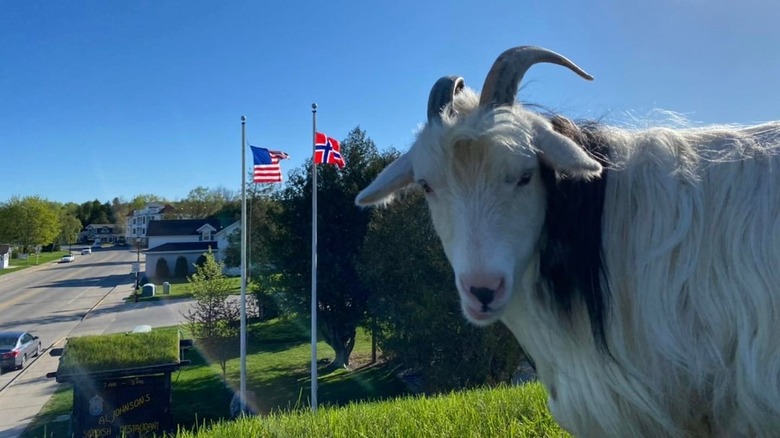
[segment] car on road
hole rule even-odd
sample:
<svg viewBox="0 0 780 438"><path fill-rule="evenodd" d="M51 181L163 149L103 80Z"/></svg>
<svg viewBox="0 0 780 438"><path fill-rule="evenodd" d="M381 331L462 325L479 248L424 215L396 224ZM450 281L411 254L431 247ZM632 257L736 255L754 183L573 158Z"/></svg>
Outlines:
<svg viewBox="0 0 780 438"><path fill-rule="evenodd" d="M81 254L84 255L90 254L92 253L92 249L88 247L89 248L84 248L81 250Z"/></svg>
<svg viewBox="0 0 780 438"><path fill-rule="evenodd" d="M66 263L73 262L75 261L75 257L71 254L66 254L68 255L63 255L60 260L60 263Z"/></svg>
<svg viewBox="0 0 780 438"><path fill-rule="evenodd" d="M0 332L0 372L7 369L23 369L33 357L38 357L41 353L41 342L39 337L27 332L19 331L21 332Z"/></svg>

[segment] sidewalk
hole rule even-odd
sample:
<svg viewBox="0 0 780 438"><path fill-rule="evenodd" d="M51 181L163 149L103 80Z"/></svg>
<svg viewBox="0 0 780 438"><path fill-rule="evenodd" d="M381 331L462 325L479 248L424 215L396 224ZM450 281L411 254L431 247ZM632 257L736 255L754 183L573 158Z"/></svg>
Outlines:
<svg viewBox="0 0 780 438"><path fill-rule="evenodd" d="M80 333L77 325L74 329L43 351L40 357L35 360L26 368L5 388L0 391L0 438L14 438L19 437L49 399L53 393L57 390L58 384L54 378L47 378L46 374L57 370L60 357L53 357L48 353L54 348L64 348L66 337L77 332L81 335L93 333ZM120 305L131 290L125 284L114 288L90 310L90 312L99 306L112 305ZM96 335L99 330L94 330Z"/></svg>

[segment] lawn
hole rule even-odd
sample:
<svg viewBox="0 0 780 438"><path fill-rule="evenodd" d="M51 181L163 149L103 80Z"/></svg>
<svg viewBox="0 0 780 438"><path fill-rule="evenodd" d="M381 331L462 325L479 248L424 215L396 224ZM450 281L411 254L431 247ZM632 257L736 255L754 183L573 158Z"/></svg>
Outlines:
<svg viewBox="0 0 780 438"><path fill-rule="evenodd" d="M35 255L31 254L27 260L13 259L10 262L10 267L6 269L0 269L0 275L4 275L24 269L52 262L57 261L64 255L68 253L67 251L60 251L56 252L49 252L41 253L37 260Z"/></svg>
<svg viewBox="0 0 780 438"><path fill-rule="evenodd" d="M171 279L167 281L170 285L170 294L163 294L163 288L162 281L159 285L155 283L155 297L139 297L138 302L151 301L156 301L172 299L177 299L192 298L193 295L189 287L189 282L185 279ZM240 277L231 277L230 279L233 285L233 293L240 293ZM133 292L125 300L134 300Z"/></svg>

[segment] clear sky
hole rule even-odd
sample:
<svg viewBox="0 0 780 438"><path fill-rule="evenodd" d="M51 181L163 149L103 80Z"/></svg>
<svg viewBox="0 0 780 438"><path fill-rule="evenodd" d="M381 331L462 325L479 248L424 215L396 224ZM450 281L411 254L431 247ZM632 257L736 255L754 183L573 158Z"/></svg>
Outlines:
<svg viewBox="0 0 780 438"><path fill-rule="evenodd" d="M410 1L183 1L44 1L0 0L0 203L15 195L37 195L60 202L108 201L150 192L176 201L198 186L241 190L241 114L246 115L249 143L286 151L292 158L282 163L286 173L311 155L312 103L318 103L317 129L341 140L358 124L382 148L407 149L425 116L428 91L439 76L455 74L465 77L467 85L480 90L487 71L499 52L516 45L539 45L562 53L596 77L591 83L558 66L537 65L527 75L519 97L570 116L619 121L631 117L645 117L657 108L681 113L695 123L749 123L780 119L780 2L773 0L539 1L497 0Z"/></svg>

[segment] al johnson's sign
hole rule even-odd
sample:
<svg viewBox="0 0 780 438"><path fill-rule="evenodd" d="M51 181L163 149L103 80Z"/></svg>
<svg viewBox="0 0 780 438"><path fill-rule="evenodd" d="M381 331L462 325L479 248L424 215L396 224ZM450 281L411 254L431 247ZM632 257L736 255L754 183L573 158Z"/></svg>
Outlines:
<svg viewBox="0 0 780 438"><path fill-rule="evenodd" d="M174 430L171 409L170 373L159 375L79 382L74 387L74 437L81 438L126 437L139 437L159 435Z"/></svg>

